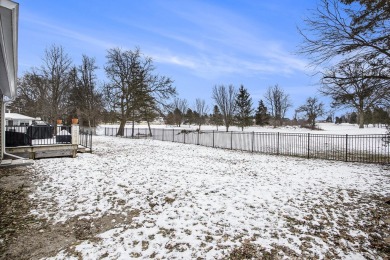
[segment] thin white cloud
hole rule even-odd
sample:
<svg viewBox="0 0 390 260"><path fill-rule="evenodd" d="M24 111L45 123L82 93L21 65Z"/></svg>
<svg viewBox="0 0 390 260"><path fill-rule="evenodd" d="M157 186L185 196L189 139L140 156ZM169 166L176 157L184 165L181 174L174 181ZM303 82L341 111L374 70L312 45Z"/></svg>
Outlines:
<svg viewBox="0 0 390 260"><path fill-rule="evenodd" d="M116 46L112 42L106 41L89 35L84 32L79 31L72 29L67 29L66 27L57 25L52 21L48 21L27 15L25 15L20 19L24 22L31 24L38 25L38 29L45 31L50 35L57 35L65 38L69 38L89 45L95 46L99 48L107 49Z"/></svg>
<svg viewBox="0 0 390 260"><path fill-rule="evenodd" d="M174 65L188 68L193 74L206 79L210 79L230 74L250 76L262 75L283 74L287 75L293 73L294 71L290 66L282 65L278 62L259 62L244 60L240 58L221 54L210 57L206 55L196 56L181 56L161 51L149 52L148 55L154 58L155 62Z"/></svg>
<svg viewBox="0 0 390 260"><path fill-rule="evenodd" d="M227 74L244 75L255 75L259 77L275 74L288 76L297 71L307 71L307 62L289 53L281 39L273 39L266 30L262 30L261 25L257 24L250 20L231 11L212 4L198 1L194 2L189 1L179 9L175 4L169 6L170 1L162 3L160 7L165 9L161 12L170 12L178 22L182 21L186 30L177 30L173 28L166 28L154 23L141 25L123 18L115 18L116 21L129 26L140 29L148 33L148 37L158 40L162 37L168 40L163 47L160 41L157 48L155 42L151 43L144 42L140 47L159 63L177 66L188 69L191 73L203 78L213 78ZM74 29L66 26L60 26L50 21L46 21L26 14L22 19L29 23L37 25L45 31L63 37L69 38L103 50L114 47L119 45L99 37L83 33L81 28ZM122 43L133 42L128 36L121 39ZM111 36L115 36L115 28Z"/></svg>
<svg viewBox="0 0 390 260"><path fill-rule="evenodd" d="M185 9L174 6L163 6L169 11L184 22L191 24L186 32L167 32L167 28L151 27L144 25L140 28L152 33L172 40L172 46L176 46L175 42L187 44L188 48L173 49L176 47L167 46L166 49L171 49L164 55L158 54L157 62L172 64L185 67L192 70L194 74L207 78L211 75L220 75L224 73L246 74L279 74L290 75L296 71L307 72L307 62L300 58L291 54L284 46L288 46L286 42L284 45L281 39L274 40L265 30L263 31L257 24L253 26L253 22L228 10L206 3L205 2L188 2Z"/></svg>

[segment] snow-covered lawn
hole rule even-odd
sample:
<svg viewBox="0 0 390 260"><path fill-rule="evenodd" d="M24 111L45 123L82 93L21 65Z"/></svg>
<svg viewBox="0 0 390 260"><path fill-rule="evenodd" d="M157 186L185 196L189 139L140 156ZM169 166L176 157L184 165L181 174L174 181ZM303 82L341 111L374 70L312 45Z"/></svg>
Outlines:
<svg viewBox="0 0 390 260"><path fill-rule="evenodd" d="M264 256L268 254L274 257L310 258L339 257L352 259L384 257L381 247L384 237L389 236L389 229L383 221L386 210L383 198L390 195L390 174L386 166L347 163L272 156L208 148L199 146L149 140L138 140L99 136L94 138L94 154L79 154L77 158L61 158L36 161L34 180L37 188L31 196L36 207L32 213L53 223L65 223L73 218L88 224L84 229L88 231L77 244L65 248L56 255L55 259L75 258L96 259L107 257L111 259L128 259L133 257L190 259L199 257L208 259L221 258L230 254L234 248L245 245ZM109 229L94 233L94 226L111 215Z"/></svg>
<svg viewBox="0 0 390 260"><path fill-rule="evenodd" d="M384 127L379 127L372 125L366 126L360 130L357 124L342 123L344 124L324 123L318 123L317 126L322 130L311 130L306 128L302 128L298 126L286 126L274 128L273 126L253 126L244 128L244 132L269 132L292 133L300 133L323 134L357 135L374 134L385 134L388 130ZM163 124L165 125L151 125L152 128L182 129L187 129L195 130L200 127L196 125L183 125L179 127ZM104 135L104 128L118 128L120 125L100 125L97 129L97 135ZM217 127L212 125L202 125L200 130L217 130ZM242 132L241 128L234 126L229 127L229 131L237 131ZM134 128L144 129L148 126L144 124L136 124ZM224 131L227 129L223 126L219 126L218 129L220 131ZM133 126L127 123L126 128L130 128Z"/></svg>

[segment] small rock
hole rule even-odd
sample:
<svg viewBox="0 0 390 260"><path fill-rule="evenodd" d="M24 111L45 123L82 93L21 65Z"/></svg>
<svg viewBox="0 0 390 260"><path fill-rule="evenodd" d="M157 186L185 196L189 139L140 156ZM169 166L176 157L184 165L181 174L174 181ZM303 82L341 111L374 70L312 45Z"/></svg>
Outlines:
<svg viewBox="0 0 390 260"><path fill-rule="evenodd" d="M39 229L39 233L43 233L44 231L42 228L40 231Z"/></svg>

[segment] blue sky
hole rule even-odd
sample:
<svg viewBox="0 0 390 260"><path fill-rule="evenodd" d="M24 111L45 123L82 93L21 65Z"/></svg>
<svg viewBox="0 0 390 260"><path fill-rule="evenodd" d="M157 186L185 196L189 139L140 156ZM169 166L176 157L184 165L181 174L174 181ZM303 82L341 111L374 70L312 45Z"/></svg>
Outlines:
<svg viewBox="0 0 390 260"><path fill-rule="evenodd" d="M82 54L95 57L99 67L98 76L103 82L106 50L115 47L126 49L133 49L138 45L143 53L153 58L159 74L171 77L174 81L180 98L186 98L192 106L196 98L205 99L209 106L214 105L211 98L212 86L222 84L233 84L238 87L242 83L249 91L256 106L268 87L278 84L290 95L294 108L287 114L292 115L295 108L304 103L305 99L310 96L319 96L317 89L318 78L312 76L314 72L308 66L308 60L304 57L296 55L301 39L296 27L303 25L303 18L311 13L308 9L315 9L317 1L295 0L262 1L242 0L206 1L174 0L129 1L121 0L112 1L72 0L62 1L36 0L32 1L20 0L19 33L19 76L34 66L40 66L45 48L53 44L62 45L76 64L80 63Z"/></svg>

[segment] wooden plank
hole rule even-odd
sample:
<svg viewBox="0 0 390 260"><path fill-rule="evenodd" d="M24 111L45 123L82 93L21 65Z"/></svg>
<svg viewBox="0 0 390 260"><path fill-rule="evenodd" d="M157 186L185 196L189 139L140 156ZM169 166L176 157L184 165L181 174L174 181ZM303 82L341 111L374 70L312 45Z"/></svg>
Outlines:
<svg viewBox="0 0 390 260"><path fill-rule="evenodd" d="M72 150L66 149L68 150L54 150L40 151L36 151L35 153L35 157L36 159L43 158L60 157L74 157L74 151Z"/></svg>

